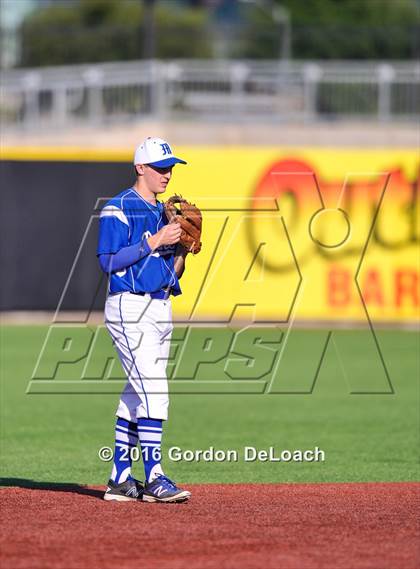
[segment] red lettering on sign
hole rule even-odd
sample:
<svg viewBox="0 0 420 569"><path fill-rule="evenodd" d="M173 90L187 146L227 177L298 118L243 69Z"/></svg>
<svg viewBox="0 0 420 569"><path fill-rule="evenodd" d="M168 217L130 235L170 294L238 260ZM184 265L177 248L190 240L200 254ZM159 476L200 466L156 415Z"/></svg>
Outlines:
<svg viewBox="0 0 420 569"><path fill-rule="evenodd" d="M420 306L420 300L419 302L420 294L419 288L420 282L419 275L416 271L409 269L404 270L399 270L395 272L395 303L397 307L401 307L404 304L410 304L413 306Z"/></svg>
<svg viewBox="0 0 420 569"><path fill-rule="evenodd" d="M352 278L350 270L334 268L328 272L327 297L327 302L329 306L340 307L348 305L351 300L351 290Z"/></svg>
<svg viewBox="0 0 420 569"><path fill-rule="evenodd" d="M369 270L364 276L362 280L361 289L363 299L366 304L376 304L380 306L384 305L383 289L380 275L377 270Z"/></svg>

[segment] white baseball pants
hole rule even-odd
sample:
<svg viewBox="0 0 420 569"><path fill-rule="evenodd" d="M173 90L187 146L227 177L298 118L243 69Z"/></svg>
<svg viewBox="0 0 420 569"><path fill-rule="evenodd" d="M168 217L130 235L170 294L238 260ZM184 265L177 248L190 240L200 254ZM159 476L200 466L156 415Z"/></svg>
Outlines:
<svg viewBox="0 0 420 569"><path fill-rule="evenodd" d="M118 417L134 422L141 417L156 419L167 420L169 399L168 394L168 385L166 371L173 327L172 322L172 309L170 300L151 299L149 295L142 296L125 292L108 296L105 306L105 323L112 339L127 377L127 383L122 393L116 413Z"/></svg>

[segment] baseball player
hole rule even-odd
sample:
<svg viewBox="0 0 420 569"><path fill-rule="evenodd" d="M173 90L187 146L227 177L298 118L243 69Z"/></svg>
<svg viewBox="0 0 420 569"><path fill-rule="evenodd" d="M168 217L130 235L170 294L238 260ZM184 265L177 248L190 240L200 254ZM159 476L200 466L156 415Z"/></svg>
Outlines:
<svg viewBox="0 0 420 569"><path fill-rule="evenodd" d="M179 279L184 269L187 250L180 245L181 227L176 221L169 223L162 204L157 198L164 193L170 181L174 165L187 163L174 155L168 143L162 139L149 137L135 149L134 162L136 180L133 187L124 190L107 202L101 212L97 254L102 270L109 275L109 288L105 308L105 322L127 377L127 382L120 399L116 414L115 447L113 468L104 499L122 501L141 499L150 502L181 502L189 499L191 493L180 488L163 473L161 462L162 423L168 419L168 389L166 369L172 331L171 296L181 294ZM145 472L145 485L131 476L132 450L139 441Z"/></svg>

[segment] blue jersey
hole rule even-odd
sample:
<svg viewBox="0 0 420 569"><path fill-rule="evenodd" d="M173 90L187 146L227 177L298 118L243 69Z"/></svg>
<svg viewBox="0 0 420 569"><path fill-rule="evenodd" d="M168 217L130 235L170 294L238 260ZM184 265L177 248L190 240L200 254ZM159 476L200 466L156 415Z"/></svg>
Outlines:
<svg viewBox="0 0 420 569"><path fill-rule="evenodd" d="M97 255L106 254L114 254L124 247L138 243L140 248L149 237L157 232L168 222L163 209L163 204L159 202L154 206L142 198L134 189L130 188L121 192L106 203L100 214L100 223ZM173 295L181 294L178 278L174 269L174 256L176 245L164 245L144 256L136 263L120 271L111 273L109 281L109 294L127 291L134 293L148 293L157 292L170 286Z"/></svg>

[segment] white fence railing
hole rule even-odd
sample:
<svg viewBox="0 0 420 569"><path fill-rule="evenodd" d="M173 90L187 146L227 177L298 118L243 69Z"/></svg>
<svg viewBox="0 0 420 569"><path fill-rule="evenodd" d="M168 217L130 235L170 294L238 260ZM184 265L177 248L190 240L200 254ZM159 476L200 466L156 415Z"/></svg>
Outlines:
<svg viewBox="0 0 420 569"><path fill-rule="evenodd" d="M419 63L327 62L297 62L281 63L257 61L213 61L190 60L173 62L143 61L29 69L6 71L0 75L0 118L2 127L12 128L55 127L63 125L88 122L104 124L152 115L163 118L191 117L215 120L309 121L335 118L364 117L380 121L397 120L417 120L420 116L420 67Z"/></svg>

